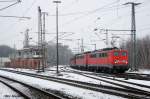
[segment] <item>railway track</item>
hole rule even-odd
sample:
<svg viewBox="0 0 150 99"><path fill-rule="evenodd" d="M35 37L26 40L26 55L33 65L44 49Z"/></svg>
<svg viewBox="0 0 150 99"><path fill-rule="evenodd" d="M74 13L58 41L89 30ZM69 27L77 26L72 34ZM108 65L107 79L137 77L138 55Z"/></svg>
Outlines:
<svg viewBox="0 0 150 99"><path fill-rule="evenodd" d="M122 78L130 79L134 79L143 80L150 81L150 74L146 74L132 73L125 73L123 74L115 74L114 76Z"/></svg>
<svg viewBox="0 0 150 99"><path fill-rule="evenodd" d="M0 82L7 86L16 92L20 95L25 99L41 99L41 97L44 99L62 99L64 98L59 96L44 90L34 86L29 85L20 81L12 79L8 77L5 77L0 75Z"/></svg>
<svg viewBox="0 0 150 99"><path fill-rule="evenodd" d="M127 83L128 84L136 85L141 87L150 88L150 86L147 85L143 85L143 84L137 84L137 83L129 82L124 80L119 80L119 79L116 79L116 76L113 75L110 75L110 74L105 74L105 73L95 73L95 72L82 72L82 71L77 71L76 70L74 71L74 70L69 70L69 72L73 72L78 74L80 74L84 76L90 77L88 75L98 76L97 77L105 78L110 80L114 80L119 82ZM136 73L128 73L132 75L133 74L136 75ZM143 74L140 74L140 75L143 75ZM144 75L147 75L147 74L144 74ZM86 75L87 73L88 75ZM67 71L68 72L68 71ZM85 74L85 75L84 75ZM119 75L119 74L118 74ZM94 78L94 77L93 78ZM126 78L125 79L126 79Z"/></svg>
<svg viewBox="0 0 150 99"><path fill-rule="evenodd" d="M105 76L109 77L107 76L111 77L115 77L129 79L141 80L150 81L150 74L146 74L132 73L118 73L114 74L104 73L93 72L89 71L90 72L84 71L86 72L74 69L70 69L69 65L66 69L63 69L62 67L61 71L67 72L65 71L70 72L74 71L81 72L85 72L83 73L87 72L85 73L90 74L101 75Z"/></svg>
<svg viewBox="0 0 150 99"><path fill-rule="evenodd" d="M122 80L117 80L119 79L112 78L108 75L109 76L98 74L100 73L87 73L83 72L71 71L73 72L84 76L98 80L112 84L117 86L129 89L133 90L142 91L144 90L140 90L144 88L149 90L150 92L150 86L136 83L126 81ZM131 86L135 86L140 88L138 88L130 87ZM124 83L125 84L120 84L120 83ZM116 82L113 82L114 81Z"/></svg>
<svg viewBox="0 0 150 99"><path fill-rule="evenodd" d="M150 86L136 83L132 82L130 82L123 80L116 79L116 76L111 75L113 76L109 75L111 74L100 73L96 73L92 72L94 73L83 72L75 71L70 71L72 72L83 75L84 74L86 74L96 76L103 78L105 78L111 80L115 80L116 81L125 83L139 86L141 87L150 88ZM90 76L84 75L85 76L89 77ZM118 75L119 75L119 74L118 73ZM94 77L93 76L93 78L94 78ZM125 79L126 79L126 78L125 77Z"/></svg>
<svg viewBox="0 0 150 99"><path fill-rule="evenodd" d="M138 99L150 99L150 92L142 90L133 90L132 86L131 88L123 88L108 86L100 84L95 84L84 82L78 81L67 79L55 77L47 76L40 75L29 73L16 71L10 70L4 70L7 71L20 74L28 76L30 76L38 78L52 81L61 83L69 85L78 87L86 89L95 91L100 92L101 92L114 95L127 98ZM120 86L123 87L125 86Z"/></svg>
<svg viewBox="0 0 150 99"><path fill-rule="evenodd" d="M31 99L28 97L29 96L25 94L20 91L16 88L11 85L5 80L3 79L5 78L0 77L0 82L4 84L4 85L8 87L18 94L18 95L14 97L18 98L16 97L26 99ZM7 96L9 95L5 95L8 97L11 97L11 95Z"/></svg>

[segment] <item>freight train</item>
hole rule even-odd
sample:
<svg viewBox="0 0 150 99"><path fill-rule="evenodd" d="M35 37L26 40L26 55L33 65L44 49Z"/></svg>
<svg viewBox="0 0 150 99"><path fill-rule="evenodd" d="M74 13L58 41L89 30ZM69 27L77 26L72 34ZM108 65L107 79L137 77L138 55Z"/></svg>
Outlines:
<svg viewBox="0 0 150 99"><path fill-rule="evenodd" d="M106 48L98 50L87 52L86 52L79 54L74 55L74 57L70 59L70 66L73 68L83 70L87 70L99 72L117 73L123 73L129 69L128 58L128 52L127 50L119 49L115 47L113 48Z"/></svg>

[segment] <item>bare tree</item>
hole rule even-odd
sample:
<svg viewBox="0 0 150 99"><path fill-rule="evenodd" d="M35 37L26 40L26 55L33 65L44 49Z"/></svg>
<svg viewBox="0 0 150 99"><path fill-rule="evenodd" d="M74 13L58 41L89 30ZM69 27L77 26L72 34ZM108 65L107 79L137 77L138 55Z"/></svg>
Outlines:
<svg viewBox="0 0 150 99"><path fill-rule="evenodd" d="M150 68L150 36L147 36L142 39L138 39L136 43L136 51L137 49L136 58L137 62L136 65L141 68ZM132 56L131 51L132 50L131 47L132 49L131 44L132 46L131 41L126 42L124 45L122 42L121 47L121 48L126 49L129 51L129 65L132 60L131 59L131 54Z"/></svg>

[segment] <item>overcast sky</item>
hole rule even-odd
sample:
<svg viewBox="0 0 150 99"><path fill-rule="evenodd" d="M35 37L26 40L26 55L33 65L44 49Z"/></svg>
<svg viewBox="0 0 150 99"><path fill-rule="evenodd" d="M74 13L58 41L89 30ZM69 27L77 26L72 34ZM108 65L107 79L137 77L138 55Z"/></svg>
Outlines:
<svg viewBox="0 0 150 99"><path fill-rule="evenodd" d="M112 29L131 29L131 5L122 5L128 2L132 2L141 3L143 4L136 6L136 20L137 34L137 38L142 38L148 35L150 35L150 19L149 21L150 15L150 0L61 0L62 4L59 4L59 32L68 32L67 34L63 35L64 37L59 36L61 37L59 38L67 39L71 39L74 41L59 40L59 42L65 45L68 45L71 49L75 49L78 48L78 40L76 39L80 39L83 38L84 42L85 50L93 50L94 46L90 44L95 44L97 45L97 49L106 47L105 42L106 41L101 41L99 40L105 39L105 31L99 31L95 32L94 30L95 28ZM10 46L13 47L15 43L17 48L22 48L23 44L24 34L25 31L28 27L30 29L29 33L30 37L32 37L31 43L34 44L37 42L37 34L34 32L37 32L38 28L37 21L38 14L37 7L40 6L42 10L42 12L48 12L48 16L46 18L46 32L51 33L46 35L46 40L49 41L55 42L55 35L56 31L55 16L56 7L52 0L21 0L21 3L19 3L15 5L4 10L0 10L0 16L2 15L15 16L22 16L31 17L30 21L29 19L4 18L0 17L0 45L5 44ZM121 38L117 40L117 42L121 42L129 40L130 36L131 35L120 35ZM5 0L8 1L14 1L12 2L0 2L0 7L2 8L16 2L15 0ZM109 41L111 41L112 34L130 34L130 32L108 32L109 34ZM120 44L116 42L117 46ZM1 1L6 1L4 0L0 0ZM73 33L73 35L70 34Z"/></svg>

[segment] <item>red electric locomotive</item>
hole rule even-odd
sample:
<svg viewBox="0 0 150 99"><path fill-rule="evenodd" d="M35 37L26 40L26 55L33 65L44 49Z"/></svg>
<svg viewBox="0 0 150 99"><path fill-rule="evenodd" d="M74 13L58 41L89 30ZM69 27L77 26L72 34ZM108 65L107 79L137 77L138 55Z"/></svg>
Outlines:
<svg viewBox="0 0 150 99"><path fill-rule="evenodd" d="M128 54L127 50L120 49L116 48L106 48L104 49L98 50L90 52L86 52L81 54L76 54L70 61L70 65L73 69L74 68L82 70L88 70L100 72L109 72L122 73L129 69L128 62Z"/></svg>

